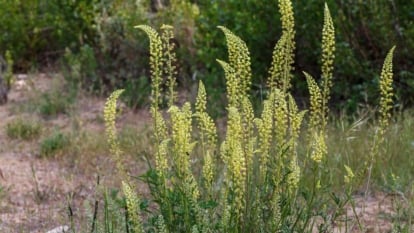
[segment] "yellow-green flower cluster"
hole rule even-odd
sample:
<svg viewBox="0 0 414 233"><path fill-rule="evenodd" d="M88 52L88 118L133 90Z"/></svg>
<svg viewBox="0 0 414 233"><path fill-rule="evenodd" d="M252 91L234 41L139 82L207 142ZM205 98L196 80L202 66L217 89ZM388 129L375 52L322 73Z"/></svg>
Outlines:
<svg viewBox="0 0 414 233"><path fill-rule="evenodd" d="M228 103L229 107L238 107L240 99L241 99L239 85L239 81L238 81L234 70L228 63L221 60L217 59L217 61L222 67L224 71L226 80L227 95Z"/></svg>
<svg viewBox="0 0 414 233"><path fill-rule="evenodd" d="M228 170L229 175L231 183L231 189L234 193L234 202L232 203L234 211L237 217L235 218L237 219L241 218L243 214L243 209L245 202L245 193L246 171L246 165L245 156L243 152L242 139L242 129L241 118L240 114L236 108L230 107L228 110L228 126L227 130L226 139L222 146L222 157L225 164Z"/></svg>
<svg viewBox="0 0 414 233"><path fill-rule="evenodd" d="M324 23L322 33L322 84L322 108L323 112L322 123L322 127L325 128L327 123L328 107L328 102L330 98L330 90L332 86L333 70L334 66L335 40L335 31L332 19L327 5L325 2L324 15Z"/></svg>
<svg viewBox="0 0 414 233"><path fill-rule="evenodd" d="M260 171L261 177L264 177L266 173L268 160L270 155L270 147L272 139L273 119L273 105L275 93L271 93L268 99L263 102L263 110L261 116L261 118L255 119L255 123L258 130L259 141L260 163Z"/></svg>
<svg viewBox="0 0 414 233"><path fill-rule="evenodd" d="M239 38L238 36L234 35L231 31L226 28L222 26L218 26L224 33L226 38L228 50L229 60L229 64L234 70L234 74L236 79L237 91L237 95L241 101L245 95L247 98L247 94L250 89L251 83L251 78L250 55L247 46L244 41Z"/></svg>
<svg viewBox="0 0 414 233"><path fill-rule="evenodd" d="M379 103L380 111L379 109L380 115L380 130L385 131L386 127L388 126L391 115L390 110L392 109L393 97L393 90L392 86L393 82L393 70L392 72L393 66L392 61L393 57L393 53L395 49L394 45L388 53L386 57L383 65L381 74L380 79L380 105ZM381 137L384 132L381 132Z"/></svg>
<svg viewBox="0 0 414 233"><path fill-rule="evenodd" d="M157 218L156 223L157 233L168 233L167 226L166 228L165 221L163 215L159 215Z"/></svg>
<svg viewBox="0 0 414 233"><path fill-rule="evenodd" d="M323 158L326 156L327 152L327 147L325 142L325 138L324 134L320 133L314 135L314 139L312 143L312 146L311 159L317 163L321 163Z"/></svg>
<svg viewBox="0 0 414 233"><path fill-rule="evenodd" d="M132 228L134 232L138 233L142 233L144 232L139 214L140 207L139 204L140 201L136 194L135 194L131 188L126 182L122 182L122 187L126 200L126 204L129 218L132 225Z"/></svg>
<svg viewBox="0 0 414 233"><path fill-rule="evenodd" d="M292 5L289 0L279 0L279 10L281 14L282 28L282 35L275 46L273 53L271 66L269 70L269 74L268 83L269 88L279 88L283 93L287 93L287 92L291 85L290 83L293 76L291 72L293 69L294 58L295 42L294 18Z"/></svg>
<svg viewBox="0 0 414 233"><path fill-rule="evenodd" d="M165 139L160 143L158 147L158 151L155 152L155 163L157 172L160 177L165 177L165 174L168 170L168 161L167 157L169 148L169 144L170 140L169 139Z"/></svg>
<svg viewBox="0 0 414 233"><path fill-rule="evenodd" d="M288 94L289 117L290 123L290 134L291 138L295 143L297 139L298 139L300 131L300 126L301 128L302 121L306 112L307 111L299 111L296 103L294 99L291 94Z"/></svg>
<svg viewBox="0 0 414 233"><path fill-rule="evenodd" d="M249 99L246 97L243 99L241 103L242 126L243 132L243 149L246 156L246 165L248 169L252 168L253 156L254 154L256 139L254 135L254 113L253 109L252 104Z"/></svg>
<svg viewBox="0 0 414 233"><path fill-rule="evenodd" d="M277 148L281 148L283 144L285 144L289 124L288 121L289 121L288 116L288 108L287 103L285 97L285 93L282 92L279 89L273 90L274 94L273 101L272 99L274 112L273 114L274 126L273 132L274 130L276 144Z"/></svg>
<svg viewBox="0 0 414 233"><path fill-rule="evenodd" d="M167 136L167 127L164 119L163 118L161 113L156 106L151 106L150 111L152 116L154 129L154 138L156 142L155 145L155 163L158 174L162 177L163 177L164 173L168 170L168 158L167 160L168 149L169 143L170 141Z"/></svg>
<svg viewBox="0 0 414 233"><path fill-rule="evenodd" d="M388 126L391 115L390 110L392 109L393 87L392 89L393 77L393 72L392 70L393 66L392 61L393 57L393 53L395 49L395 46L390 49L384 61L381 74L379 84L380 92L379 115L380 113L379 125L379 129L375 133L372 146L370 151L371 161L371 166L374 161L376 155L378 155L379 145L383 142L386 129ZM371 171L371 167L369 168Z"/></svg>
<svg viewBox="0 0 414 233"><path fill-rule="evenodd" d="M184 105L181 110L177 106L173 106L168 110L171 116L171 121L172 133L171 138L172 138L174 154L175 156L174 161L176 164L179 174L184 176L191 172L190 171L189 156L193 149L194 145L191 141L192 121L192 114L190 105L187 101Z"/></svg>
<svg viewBox="0 0 414 233"><path fill-rule="evenodd" d="M346 165L344 165L346 173L346 175L344 177L344 181L346 184L350 184L352 181L354 177L354 174L351 168Z"/></svg>
<svg viewBox="0 0 414 233"><path fill-rule="evenodd" d="M288 167L288 171L289 169L290 173L288 173L287 181L288 189L291 194L295 191L297 190L300 179L300 168L297 161L297 156L293 156L290 161Z"/></svg>
<svg viewBox="0 0 414 233"><path fill-rule="evenodd" d="M167 139L167 127L164 119L161 113L157 108L153 106L153 107L150 108L151 115L153 120L154 128L154 132L157 143L159 143L166 139Z"/></svg>
<svg viewBox="0 0 414 233"><path fill-rule="evenodd" d="M291 35L293 39L295 33L294 26L294 16L292 4L290 0L280 0L278 1L279 11L281 15L282 29L284 34Z"/></svg>
<svg viewBox="0 0 414 233"><path fill-rule="evenodd" d="M267 80L267 84L270 89L278 88L285 91L289 88L290 84L290 79L285 78L287 77L291 77L285 75L285 70L287 66L286 64L287 60L285 58L286 54L286 50L287 36L283 33L281 37L277 42L273 51L272 60L271 66L269 70L269 76Z"/></svg>
<svg viewBox="0 0 414 233"><path fill-rule="evenodd" d="M217 142L217 134L215 125L213 120L208 114L206 111L206 103L207 105L206 97L206 93L204 85L200 80L199 84L199 88L195 106L196 110L196 111L195 115L198 121L198 126L201 132L202 136L203 144L206 143L207 149L211 149L214 148Z"/></svg>
<svg viewBox="0 0 414 233"><path fill-rule="evenodd" d="M192 203L196 203L199 195L198 187L190 168L190 155L195 145L191 140L192 124L192 113L190 104L186 102L181 109L174 105L168 110L171 116L171 122L172 132L171 137L173 144L173 160L176 170L179 182L184 182L180 185L183 185L185 194L189 199Z"/></svg>
<svg viewBox="0 0 414 233"><path fill-rule="evenodd" d="M110 146L110 151L114 160L115 160L117 167L118 168L120 172L124 172L123 166L120 157L122 152L119 146L119 142L117 137L116 130L115 122L116 116L116 104L117 100L124 90L120 89L113 92L107 100L105 104L104 111L104 115L106 134L108 138L108 142ZM124 174L122 174L125 178Z"/></svg>
<svg viewBox="0 0 414 233"><path fill-rule="evenodd" d="M304 72L307 82L310 94L310 111L309 132L309 136L313 136L312 134L315 132L319 132L322 128L322 119L323 115L322 106L322 95L320 90L319 87L315 81L308 73Z"/></svg>
<svg viewBox="0 0 414 233"><path fill-rule="evenodd" d="M152 101L152 106L158 109L158 106L161 102L161 88L163 69L163 45L162 40L158 33L154 29L149 26L145 25L139 25L134 27L144 31L148 36L150 40L150 65L151 75L152 85L151 83L152 89L152 95L151 93Z"/></svg>
<svg viewBox="0 0 414 233"><path fill-rule="evenodd" d="M274 231L272 232L277 232L278 229L280 229L281 221L281 216L280 199L279 190L275 189L275 190L273 193L273 194L271 202L271 211L272 215L271 219Z"/></svg>
<svg viewBox="0 0 414 233"><path fill-rule="evenodd" d="M213 182L214 182L214 168L215 166L213 162L212 156L211 156L209 151L207 151L205 156L204 157L204 162L202 170L203 174L203 177L205 181L205 185L206 189L210 192L211 195L212 190L211 190Z"/></svg>
<svg viewBox="0 0 414 233"><path fill-rule="evenodd" d="M288 97L289 109L290 133L290 139L289 144L290 144L289 148L290 162L288 168L291 172L288 176L288 186L291 193L292 193L297 189L300 177L300 168L297 161L297 142L299 137L301 124L304 117L306 111L299 111L295 101L289 93Z"/></svg>
<svg viewBox="0 0 414 233"><path fill-rule="evenodd" d="M198 96L197 96L195 105L196 111L195 115L197 119L198 127L200 131L201 146L202 148L204 157L203 174L207 189L211 191L211 186L213 182L214 174L214 164L212 160L211 153L214 153L214 149L216 145L217 139L216 127L211 117L207 114L206 109L207 100L206 99L206 93L205 88L202 82L200 80L199 85Z"/></svg>
<svg viewBox="0 0 414 233"><path fill-rule="evenodd" d="M162 32L161 37L163 44L163 54L164 72L166 77L168 90L168 106L171 107L176 99L177 95L175 92L177 69L176 65L177 61L176 55L174 49L175 51L175 45L171 42L174 37L173 31L173 27L169 25L162 25L161 28Z"/></svg>

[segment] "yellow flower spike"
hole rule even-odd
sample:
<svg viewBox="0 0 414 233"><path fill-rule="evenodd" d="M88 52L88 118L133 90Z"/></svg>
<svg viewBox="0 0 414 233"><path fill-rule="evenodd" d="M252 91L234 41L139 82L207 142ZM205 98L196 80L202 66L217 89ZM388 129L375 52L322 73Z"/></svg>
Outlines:
<svg viewBox="0 0 414 233"><path fill-rule="evenodd" d="M346 165L344 165L346 173L345 177L344 175L344 180L345 184L350 184L352 181L354 177L354 174L351 168Z"/></svg>
<svg viewBox="0 0 414 233"><path fill-rule="evenodd" d="M155 163L157 172L160 177L164 177L165 173L167 172L169 167L168 165L168 161L167 157L168 153L169 145L170 140L168 139L164 140L159 144L158 150L155 154Z"/></svg>
<svg viewBox="0 0 414 233"><path fill-rule="evenodd" d="M149 26L145 25L139 25L134 27L145 32L150 40L150 68L152 84L151 83L152 91L151 95L152 99L152 105L156 110L158 107L161 102L161 87L163 70L163 45L162 40L158 33L154 29Z"/></svg>
<svg viewBox="0 0 414 233"><path fill-rule="evenodd" d="M281 38L277 42L273 51L272 60L271 66L269 70L269 76L267 80L267 84L270 89L277 88L282 89L286 89L282 87L289 85L288 84L283 82L287 82L287 80L283 80L282 78L284 65L285 59L285 50L284 50L286 42L286 35L282 34Z"/></svg>
<svg viewBox="0 0 414 233"><path fill-rule="evenodd" d="M332 19L329 10L328 6L325 2L324 15L324 23L322 31L322 84L321 82L322 90L322 110L323 114L322 121L322 128L325 129L327 122L329 107L328 109L328 104L330 97L330 90L332 87L333 70L334 66L335 50L335 31Z"/></svg>
<svg viewBox="0 0 414 233"><path fill-rule="evenodd" d="M302 123L303 118L307 111L299 111L296 103L292 95L288 94L289 115L290 121L291 127L290 125L291 137L295 142L299 136L300 131L300 127Z"/></svg>
<svg viewBox="0 0 414 233"><path fill-rule="evenodd" d="M312 149L311 156L310 156L313 161L317 163L321 163L324 157L326 156L327 152L327 147L325 141L325 137L323 133L322 132L314 135L314 139L312 145Z"/></svg>
<svg viewBox="0 0 414 233"><path fill-rule="evenodd" d="M254 134L254 113L253 109L252 104L248 98L244 97L241 103L242 122L243 128L243 149L246 156L247 162L246 160L246 165L248 169L252 168L252 166L254 150L255 139Z"/></svg>
<svg viewBox="0 0 414 233"><path fill-rule="evenodd" d="M139 214L140 214L140 207L139 205L140 201L136 194L135 194L131 188L127 183L123 181L122 183L122 187L126 200L126 204L129 218L132 224L132 228L134 232L138 233L142 233L144 232Z"/></svg>
<svg viewBox="0 0 414 233"><path fill-rule="evenodd" d="M155 225L156 225L157 231L155 232L162 233L168 233L167 226L165 225L165 221L163 216L162 214L157 217Z"/></svg>
<svg viewBox="0 0 414 233"><path fill-rule="evenodd" d="M283 32L289 35L290 35L294 36L295 32L294 27L294 16L292 4L290 0L280 0L278 1L279 11L281 15L282 27Z"/></svg>
<svg viewBox="0 0 414 233"><path fill-rule="evenodd" d="M184 186L184 193L189 199L192 204L192 209L196 209L196 204L199 196L199 192L198 187L190 168L190 155L195 145L191 140L192 126L192 113L190 104L186 102L181 109L174 105L167 111L170 113L171 119L171 124L172 132L171 137L173 145L172 144L173 158L172 160L177 173L178 182L183 181L182 185Z"/></svg>
<svg viewBox="0 0 414 233"><path fill-rule="evenodd" d="M154 125L154 131L155 137L157 141L157 145L167 138L167 127L165 121L162 116L161 112L159 112L159 110L154 107L151 107L150 110L152 117L152 118Z"/></svg>
<svg viewBox="0 0 414 233"><path fill-rule="evenodd" d="M285 96L285 93L281 92L278 88L272 91L274 91L274 97L272 101L273 103L273 113L274 127L273 131L274 131L277 148L281 148L283 144L285 144L286 139L287 135L288 125L288 109Z"/></svg>
<svg viewBox="0 0 414 233"><path fill-rule="evenodd" d="M201 132L202 136L202 143L205 144L208 148L205 149L211 149L215 147L217 140L217 136L216 127L212 118L207 114L206 109L206 93L204 85L200 80L199 84L199 88L195 106L196 110L196 111L195 115L198 121L198 126Z"/></svg>
<svg viewBox="0 0 414 233"><path fill-rule="evenodd" d="M294 156L290 161L288 167L288 168L290 172L288 175L287 180L289 191L292 195L298 187L298 186L300 179L300 168L297 161L297 156Z"/></svg>
<svg viewBox="0 0 414 233"><path fill-rule="evenodd" d="M238 220L243 214L243 210L245 198L246 166L245 156L243 152L242 139L241 116L237 109L231 106L228 110L228 125L226 137L226 148L225 153L227 154L225 163L228 167L228 171L231 178L231 182L232 184L231 188L235 194L234 203L233 203L236 216Z"/></svg>
<svg viewBox="0 0 414 233"><path fill-rule="evenodd" d="M281 218L280 197L278 187L276 187L273 192L273 194L272 199L270 204L271 208L272 217L271 219L272 223L275 227L275 229L280 229L281 223Z"/></svg>
<svg viewBox="0 0 414 233"><path fill-rule="evenodd" d="M175 101L177 97L175 90L176 83L177 69L176 65L177 61L175 50L175 44L170 42L174 37L173 26L165 24L161 26L162 33L161 36L163 48L164 65L163 66L165 76L166 76L168 92L168 106L171 107Z"/></svg>
<svg viewBox="0 0 414 233"><path fill-rule="evenodd" d="M379 125L380 123L380 136L382 137L385 131L388 126L389 122L391 116L390 111L392 109L393 97L393 90L392 86L393 82L393 66L392 62L394 50L395 50L395 46L390 49L387 55L384 62L380 78L380 102L379 106L380 120Z"/></svg>
<svg viewBox="0 0 414 233"><path fill-rule="evenodd" d="M226 28L222 26L217 27L222 30L225 35L227 43L229 59L229 64L234 70L238 85L240 89L238 91L240 94L240 96L248 96L248 92L250 89L252 76L251 73L250 55L249 51L245 42Z"/></svg>
<svg viewBox="0 0 414 233"><path fill-rule="evenodd" d="M204 158L204 162L202 170L203 176L207 190L211 193L213 191L211 190L212 186L214 177L214 165L213 160L208 150L206 153L206 155Z"/></svg>
<svg viewBox="0 0 414 233"><path fill-rule="evenodd" d="M322 130L322 122L321 120L323 116L322 103L322 95L318 85L317 84L313 78L308 73L304 72L303 72L306 78L309 90L310 96L310 112L309 133L309 137L312 137L314 132L319 132L317 131Z"/></svg>
<svg viewBox="0 0 414 233"><path fill-rule="evenodd" d="M117 167L123 178L127 177L120 157L122 152L119 146L119 142L117 136L115 123L116 117L116 103L119 97L123 92L124 90L120 89L115 91L110 95L105 104L104 111L104 115L106 134L108 138L108 142L110 146L110 151L114 160L115 160Z"/></svg>
<svg viewBox="0 0 414 233"><path fill-rule="evenodd" d="M217 140L217 136L216 127L211 117L207 114L206 109L206 93L204 85L200 80L199 84L199 88L195 106L196 110L195 116L197 120L199 131L200 129L200 135L201 145L204 157L203 176L207 190L209 190L210 195L212 195L212 186L214 175L214 164L211 155L210 150L213 154L216 146Z"/></svg>
<svg viewBox="0 0 414 233"><path fill-rule="evenodd" d="M206 98L207 98L205 87L201 80L199 82L198 90L198 94L196 100L195 108L197 113L205 112L206 110L206 106L207 102Z"/></svg>
<svg viewBox="0 0 414 233"><path fill-rule="evenodd" d="M228 103L229 107L238 107L239 100L241 99L240 85L237 79L235 71L229 64L221 60L217 59L217 61L222 67L225 73L226 82L227 94Z"/></svg>
<svg viewBox="0 0 414 233"><path fill-rule="evenodd" d="M269 160L270 146L272 138L273 120L273 111L274 93L271 93L268 98L268 99L264 101L263 106L263 110L260 119L256 119L255 122L258 130L259 142L259 150L261 155L260 160L260 177L261 175L260 181L264 181L265 176L267 168L267 164Z"/></svg>
<svg viewBox="0 0 414 233"><path fill-rule="evenodd" d="M281 37L275 46L273 53L271 67L269 71L268 85L270 89L279 88L283 93L287 93L291 85L290 83L293 76L291 72L293 69L294 58L295 42L294 17L292 5L289 0L279 0L279 11L281 15L282 27L282 35Z"/></svg>

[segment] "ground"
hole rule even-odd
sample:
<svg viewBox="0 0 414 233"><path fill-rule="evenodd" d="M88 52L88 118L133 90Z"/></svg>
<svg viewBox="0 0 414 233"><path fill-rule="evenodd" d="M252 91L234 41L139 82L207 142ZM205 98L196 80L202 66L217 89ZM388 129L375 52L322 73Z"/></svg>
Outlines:
<svg viewBox="0 0 414 233"><path fill-rule="evenodd" d="M43 93L49 90L56 79L55 75L37 74L28 76L22 76L14 84L9 94L9 103L0 107L0 185L2 189L0 193L0 232L45 232L58 226L68 225L68 211L70 206L78 222L84 214L82 210L85 202L93 200L96 190L97 173L108 183L115 183L111 175L100 171L107 169L112 169L110 173L114 171L112 163L105 153L89 158L85 156L77 156L75 161L59 156L52 158L39 158L39 140L30 141L12 140L6 135L6 125L18 116L29 119L38 118L36 114L25 112L16 112L16 107L30 101L35 96L39 96L35 92ZM83 96L77 103L75 108L78 114L77 118L81 119L83 130L93 132L97 135L104 135L104 124L102 120L102 115L105 99ZM73 114L61 114L51 119L43 120L46 132L57 128L63 131L70 131L74 124ZM125 109L119 119L121 123L132 124L138 129L144 127L149 118L148 113L144 111L135 112Z"/></svg>
<svg viewBox="0 0 414 233"><path fill-rule="evenodd" d="M97 191L96 184L98 173L103 183L116 186L117 182L113 163L108 157L107 147L98 145L92 155L82 151L85 147L80 147L79 152L71 158L71 152L66 152L64 156L60 155L50 158L40 158L39 153L39 140L28 141L18 140L11 140L6 134L5 128L7 124L17 117L22 117L26 119L38 118L39 116L29 111L16 111L16 106L20 106L36 97L33 93L43 93L54 87L51 83L61 80L54 75L46 74L37 74L26 76L20 76L14 84L9 94L9 103L0 107L0 185L2 189L0 193L0 232L46 232L56 227L69 224L68 216L69 208L73 213L77 224L81 224L84 213L84 203L93 201ZM42 120L46 132L55 129L70 131L75 127L80 127L83 132L93 132L92 138L104 135L104 126L102 115L105 99L85 95L81 95L73 111L69 114L62 114L50 119ZM387 196L381 193L370 194L367 200L360 196L355 197L355 211L359 217L361 223L365 225L365 232L388 232L392 229L388 216L392 214L392 196ZM133 125L135 132L145 129L149 121L149 114L146 110L132 111L125 108L118 118L118 124ZM348 215L354 220L348 228L348 232L360 232L351 207L347 209ZM136 173L141 173L146 169L143 161L138 164L131 164ZM345 232L345 228L338 225L333 232ZM145 192L145 187L140 191Z"/></svg>

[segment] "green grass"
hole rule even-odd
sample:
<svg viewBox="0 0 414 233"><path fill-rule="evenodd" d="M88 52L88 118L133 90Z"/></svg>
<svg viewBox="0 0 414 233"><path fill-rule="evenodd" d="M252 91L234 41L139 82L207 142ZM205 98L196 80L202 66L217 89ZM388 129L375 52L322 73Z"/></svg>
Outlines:
<svg viewBox="0 0 414 233"><path fill-rule="evenodd" d="M52 134L45 138L41 140L40 145L40 156L46 158L55 156L60 152L62 151L70 145L70 137L66 134L62 132L58 131L56 131L52 133Z"/></svg>
<svg viewBox="0 0 414 233"><path fill-rule="evenodd" d="M41 133L41 125L37 122L34 121L30 119L18 118L17 118L9 122L6 126L6 133L9 138L14 139L30 140L35 139L39 137Z"/></svg>
<svg viewBox="0 0 414 233"><path fill-rule="evenodd" d="M46 118L54 117L60 114L65 114L69 113L70 108L73 103L74 99L74 98L65 93L58 90L53 90L55 91L48 92L41 95L38 101L38 103L37 107L40 114L42 116Z"/></svg>

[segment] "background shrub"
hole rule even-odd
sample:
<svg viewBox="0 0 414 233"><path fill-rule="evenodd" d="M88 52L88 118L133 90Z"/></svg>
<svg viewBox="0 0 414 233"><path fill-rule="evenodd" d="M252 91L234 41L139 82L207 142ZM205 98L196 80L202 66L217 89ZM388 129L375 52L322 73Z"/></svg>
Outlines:
<svg viewBox="0 0 414 233"><path fill-rule="evenodd" d="M43 157L48 157L55 156L58 152L62 150L69 145L70 141L69 136L61 132L57 131L55 131L49 136L43 139L40 143L40 156Z"/></svg>
<svg viewBox="0 0 414 233"><path fill-rule="evenodd" d="M326 0L331 10L335 27L337 45L334 78L335 86L332 92L333 99L331 109L339 111L355 112L360 103L374 105L378 97L376 90L379 76L377 71L382 66L382 60L386 53L384 49L396 45L399 50L395 57L396 75L395 86L398 91L396 94L400 104L412 107L414 87L412 81L414 77L414 59L412 51L414 50L414 5L402 0L389 1L383 0L378 1ZM196 59L205 65L199 65L203 80L212 94L223 91L224 83L219 77L220 69L213 59L225 56L225 50L224 43L219 40L220 33L213 29L218 25L225 25L246 41L252 55L253 85L253 95L260 99L263 94L264 81L267 77L266 72L272 55L273 47L281 33L278 13L274 10L277 6L277 1L269 0L260 1L248 0L244 1L228 0L209 1L205 0L198 1L200 8L200 16L197 22L198 33L196 37L199 51ZM320 56L321 34L315 34L310 32L320 31L323 20L323 12L319 10L323 8L324 1L292 1L295 11L296 44L295 75L293 82L294 95L299 99L303 99L307 95L306 82L300 71L306 70L313 75L319 74L320 60L314 58ZM304 100L298 103L303 104Z"/></svg>
<svg viewBox="0 0 414 233"><path fill-rule="evenodd" d="M225 25L246 41L252 55L253 85L252 93L255 98L260 100L266 92L264 82L274 44L281 32L278 13L274 10L277 6L277 0L247 0L243 1L231 0L187 0L99 1L91 0L85 1L30 0L26 1L1 1L0 6L1 31L6 32L0 39L0 53L10 50L15 61L16 71L25 71L34 66L42 67L64 57L65 71L67 79L71 79L81 87L99 94L107 93L122 86L127 89L123 97L129 106L136 107L148 104L149 87L149 78L147 53L145 49L146 41L132 25L147 24L157 28L163 23L173 25L175 29L178 58L178 82L181 87L189 88L194 80L202 78L210 94L209 98L223 104L224 82L219 78L222 73L214 58L225 56L225 47L219 32L214 28L218 25ZM395 57L397 97L401 106L412 106L414 86L413 58L414 40L414 5L404 0L355 1L351 0L326 0L333 13L337 43L335 81L337 84L334 89L332 105L333 109L350 112L355 112L360 105L373 105L378 96L375 92L375 87L378 82L377 71L386 52L382 48L389 48L395 44L399 50ZM293 82L296 97L303 100L306 95L306 82L298 72L306 69L312 76L319 73L320 61L314 58L320 55L320 34L313 35L310 31L320 31L323 14L319 9L323 8L324 0L315 1L292 1L295 9L296 40L297 44L295 66L296 70Z"/></svg>
<svg viewBox="0 0 414 233"><path fill-rule="evenodd" d="M21 118L17 118L6 125L6 132L8 137L12 139L17 139L30 140L36 138L40 135L41 131L41 126L37 123L30 120Z"/></svg>

